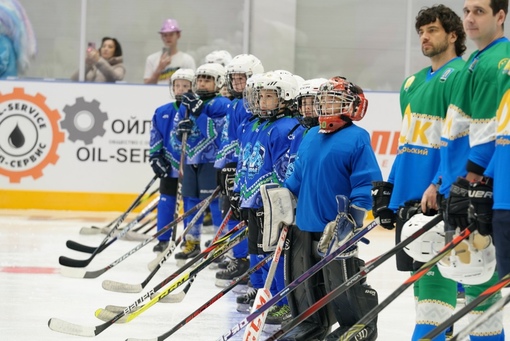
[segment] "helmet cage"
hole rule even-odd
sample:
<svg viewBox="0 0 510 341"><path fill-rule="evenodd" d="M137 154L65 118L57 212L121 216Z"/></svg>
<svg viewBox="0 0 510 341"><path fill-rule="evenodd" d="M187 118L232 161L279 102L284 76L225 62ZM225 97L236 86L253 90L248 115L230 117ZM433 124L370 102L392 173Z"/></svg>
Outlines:
<svg viewBox="0 0 510 341"><path fill-rule="evenodd" d="M205 96L212 97L220 92L225 83L225 71L224 67L220 64L216 63L206 63L197 68L193 82L192 87L193 92L197 93L201 97ZM202 77L211 77L214 81L215 87L214 91L206 91L197 89L197 80Z"/></svg>
<svg viewBox="0 0 510 341"><path fill-rule="evenodd" d="M229 63L226 67L226 83L228 91L236 98L241 98L243 95L243 91L237 91L234 89L231 76L234 74L244 74L247 80L254 75L263 73L264 71L263 65L259 59L253 55L249 54L241 54L234 57Z"/></svg>
<svg viewBox="0 0 510 341"><path fill-rule="evenodd" d="M178 70L174 72L170 79L169 85L170 91L170 95L174 98L179 102L182 100L182 95L175 95L174 89L174 82L177 80L188 80L192 86L195 76L195 72L191 69L178 69Z"/></svg>

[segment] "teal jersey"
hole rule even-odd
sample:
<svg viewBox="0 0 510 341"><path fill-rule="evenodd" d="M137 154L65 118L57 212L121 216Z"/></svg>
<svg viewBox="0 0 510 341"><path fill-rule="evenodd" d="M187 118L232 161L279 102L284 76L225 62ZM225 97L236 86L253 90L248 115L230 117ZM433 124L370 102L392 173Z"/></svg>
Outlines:
<svg viewBox="0 0 510 341"><path fill-rule="evenodd" d="M495 99L499 96L495 79L504 67L510 53L510 43L507 38L501 38L496 40L481 51L476 51L471 55L459 76L458 82L448 109L441 136L441 160L440 173L442 181L439 191L441 194L448 195L451 184L455 182L457 177L466 175L468 162L473 163L484 169L488 166L494 152L496 129L496 113L499 101Z"/></svg>
<svg viewBox="0 0 510 341"><path fill-rule="evenodd" d="M420 200L423 193L430 184L437 182L437 176L440 160L440 142L442 123L446 115L447 107L450 102L453 90L460 71L466 63L459 57L453 59L434 72L428 67L409 77L403 82L400 92L400 105L403 120L399 140L399 146L397 155L387 181L394 184L389 208L395 210L409 200ZM414 174L418 176L410 176Z"/></svg>

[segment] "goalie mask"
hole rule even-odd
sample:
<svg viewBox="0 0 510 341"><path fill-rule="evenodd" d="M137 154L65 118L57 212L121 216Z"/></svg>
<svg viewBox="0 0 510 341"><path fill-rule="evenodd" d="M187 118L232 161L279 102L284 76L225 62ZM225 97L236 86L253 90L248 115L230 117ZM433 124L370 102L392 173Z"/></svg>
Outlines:
<svg viewBox="0 0 510 341"><path fill-rule="evenodd" d="M363 90L358 86L348 81L342 77L334 77L320 87L315 104L316 109L319 119L320 128L319 132L324 133L330 133L338 130L348 123L361 120L364 116L368 106L368 102L363 93Z"/></svg>
<svg viewBox="0 0 510 341"><path fill-rule="evenodd" d="M477 230L468 237L468 240L464 240L437 264L439 270L443 276L464 284L473 285L485 283L493 276L496 266L495 249L490 236L481 236Z"/></svg>
<svg viewBox="0 0 510 341"><path fill-rule="evenodd" d="M192 69L179 69L172 74L170 81L170 91L171 97L175 98L179 103L182 99L182 94L187 92L191 89L191 85L194 81L195 73ZM176 84L175 81L178 80L182 80L189 81L189 86L184 89L179 89L176 87L182 86L182 84Z"/></svg>
<svg viewBox="0 0 510 341"><path fill-rule="evenodd" d="M405 252L416 261L421 262L427 262L434 256L444 247L445 243L444 223L441 221L404 248ZM426 224L432 220L435 216L427 216L421 213L413 215L403 226L401 233L401 240L405 240L419 230Z"/></svg>
<svg viewBox="0 0 510 341"><path fill-rule="evenodd" d="M202 98L211 98L218 94L221 89L225 83L225 68L221 64L215 63L207 63L198 67L195 73L194 82L193 80L192 90ZM201 89L199 88L198 83L199 78L211 78L214 82L214 88L212 91Z"/></svg>

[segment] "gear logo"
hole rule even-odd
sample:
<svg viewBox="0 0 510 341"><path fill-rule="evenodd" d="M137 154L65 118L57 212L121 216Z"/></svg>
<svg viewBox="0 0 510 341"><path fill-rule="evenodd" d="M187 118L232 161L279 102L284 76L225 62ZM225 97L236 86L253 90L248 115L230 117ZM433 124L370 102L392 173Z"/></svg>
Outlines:
<svg viewBox="0 0 510 341"><path fill-rule="evenodd" d="M61 127L69 133L68 139L74 142L78 140L82 141L87 145L91 144L94 138L98 136L102 136L106 133L103 124L107 121L108 117L107 113L101 111L99 107L100 103L96 100L89 102L85 101L83 97L79 97L72 106L66 105L63 110L65 114L65 118L61 123Z"/></svg>
<svg viewBox="0 0 510 341"><path fill-rule="evenodd" d="M13 88L13 92L9 94L0 94L0 174L8 177L11 183L19 183L23 177L31 176L35 180L43 175L42 170L50 163L55 165L58 160L57 149L59 144L64 142L65 137L58 124L60 117L58 111L50 109L45 102L47 98L38 93L34 96L25 93L23 88Z"/></svg>

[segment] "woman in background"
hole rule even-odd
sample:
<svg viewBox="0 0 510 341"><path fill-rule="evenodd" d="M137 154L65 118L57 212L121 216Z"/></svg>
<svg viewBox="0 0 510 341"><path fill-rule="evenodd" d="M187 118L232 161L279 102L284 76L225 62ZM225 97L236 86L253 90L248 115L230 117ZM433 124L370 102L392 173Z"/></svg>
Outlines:
<svg viewBox="0 0 510 341"><path fill-rule="evenodd" d="M85 61L86 65L85 70L85 82L114 82L123 80L126 71L123 64L122 49L117 39L108 37L103 37L100 49L96 50L94 46L89 45ZM77 81L79 73L77 70L70 79Z"/></svg>

